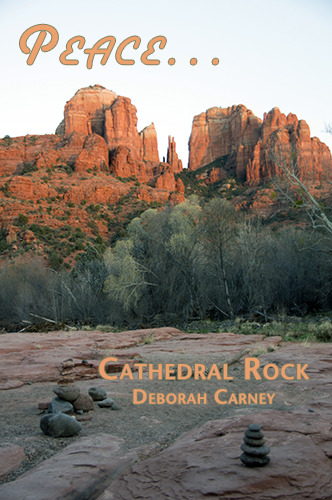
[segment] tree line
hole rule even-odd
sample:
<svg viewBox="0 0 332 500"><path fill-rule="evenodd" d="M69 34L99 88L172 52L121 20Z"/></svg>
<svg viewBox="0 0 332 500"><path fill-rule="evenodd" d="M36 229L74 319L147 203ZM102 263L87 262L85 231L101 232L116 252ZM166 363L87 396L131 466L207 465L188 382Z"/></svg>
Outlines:
<svg viewBox="0 0 332 500"><path fill-rule="evenodd" d="M176 206L168 206L162 209L148 209L127 226L126 234L101 256L91 245L72 271L55 271L34 259L27 263L5 266L0 272L0 321L5 330L18 329L46 318L60 324L64 323L74 326L105 324L133 327L177 323L194 319L229 319L254 313L262 315L300 314L331 308L332 290L332 264L330 243L321 232L291 227L276 230L263 224L258 218L250 219L237 212L228 201L217 197L205 202L194 197Z"/></svg>

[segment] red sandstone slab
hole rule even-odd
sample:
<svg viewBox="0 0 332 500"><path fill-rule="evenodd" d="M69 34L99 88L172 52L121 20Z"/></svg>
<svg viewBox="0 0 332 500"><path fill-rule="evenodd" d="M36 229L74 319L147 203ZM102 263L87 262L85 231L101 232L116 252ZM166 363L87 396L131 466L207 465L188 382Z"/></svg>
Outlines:
<svg viewBox="0 0 332 500"><path fill-rule="evenodd" d="M155 342L169 339L184 334L175 328L165 327L153 329L128 331L117 333L106 333L95 331L81 331L37 333L9 333L0 336L0 389L9 389L19 387L28 382L42 382L57 381L61 369L62 363L65 359L72 358L75 364L75 373L78 379L98 378L98 366L100 361L104 356L103 352L133 347L142 342L145 336L152 334ZM128 352L128 361L134 356L134 352ZM89 363L81 363L84 358ZM120 350L121 357L125 354Z"/></svg>
<svg viewBox="0 0 332 500"><path fill-rule="evenodd" d="M25 454L23 450L20 446L5 443L5 444L1 445L0 450L0 481L4 479L8 474L19 467L22 461L26 458Z"/></svg>
<svg viewBox="0 0 332 500"><path fill-rule="evenodd" d="M316 414L301 410L290 412L281 412L273 410L222 420L211 421L185 434L163 452L132 467L131 471L118 478L97 500L141 500L145 499L164 500L174 499L189 500L212 500L216 498L228 500L290 500L331 500L332 464L330 459L332 439L332 429L330 422L332 404L318 409ZM271 448L269 465L254 469L245 467L240 460L241 448L244 432L251 423L260 423L267 445Z"/></svg>
<svg viewBox="0 0 332 500"><path fill-rule="evenodd" d="M113 435L103 434L79 440L66 448L61 452L48 459L30 471L24 474L14 481L0 486L0 498L6 500L57 500L61 499L72 500L80 500L94 498L103 491L110 481L129 468L137 458L134 453L119 457L118 452L122 441Z"/></svg>

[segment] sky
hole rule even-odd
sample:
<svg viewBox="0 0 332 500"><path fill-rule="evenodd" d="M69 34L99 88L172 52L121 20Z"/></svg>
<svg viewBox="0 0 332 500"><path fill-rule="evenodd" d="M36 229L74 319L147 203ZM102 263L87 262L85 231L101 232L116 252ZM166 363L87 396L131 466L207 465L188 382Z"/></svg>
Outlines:
<svg viewBox="0 0 332 500"><path fill-rule="evenodd" d="M0 0L0 40L1 54L0 87L0 138L8 134L12 137L29 134L52 134L63 117L64 105L79 88L99 84L119 94L130 98L137 109L139 131L154 121L157 132L160 158L166 156L168 135L174 137L177 144L177 152L186 167L188 159L188 144L193 117L212 107L226 107L242 103L259 117L276 106L285 114L292 112L309 124L312 136L317 136L332 149L332 136L324 132L325 124L332 123L332 104L331 93L332 71L331 35L332 21L332 0L200 0L159 2L155 0L128 0L120 3L112 0L93 2L85 0L59 0L52 2L37 0ZM57 30L59 37L57 45L49 52L40 51L32 65L27 64L28 55L20 51L19 42L22 35L28 28L39 24L49 24ZM102 55L96 55L91 70L86 67L87 57L83 49L90 49L99 39L111 35L117 39L115 45L106 65L100 65ZM69 39L78 35L85 37L85 47L80 51L75 43L72 56L80 62L76 65L62 65L58 59ZM146 66L140 59L150 40L158 35L168 39L162 51L155 45L155 54L149 57L160 59L160 65ZM135 50L132 44L127 46L122 57L134 59L135 65L120 65L115 58L117 47L130 36L138 36L141 40L139 48ZM27 40L28 48L32 48L37 37L38 32ZM197 59L196 65L189 64L192 57ZM218 65L211 64L214 57L219 59ZM174 65L167 64L170 58L176 59ZM49 34L44 43L51 39Z"/></svg>

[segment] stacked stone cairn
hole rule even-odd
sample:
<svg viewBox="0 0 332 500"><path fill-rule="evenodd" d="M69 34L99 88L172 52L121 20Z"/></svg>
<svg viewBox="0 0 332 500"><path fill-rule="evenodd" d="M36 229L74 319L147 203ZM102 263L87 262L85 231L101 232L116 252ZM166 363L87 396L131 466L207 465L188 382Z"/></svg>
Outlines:
<svg viewBox="0 0 332 500"><path fill-rule="evenodd" d="M40 424L41 430L47 435L51 437L68 437L76 434L83 428L79 421L85 421L91 419L91 415L83 416L84 412L89 412L94 410L94 401L97 401L99 407L107 407L113 410L119 410L120 406L111 398L107 397L106 389L94 386L89 389L88 394L81 394L79 389L75 384L75 377L73 371L74 364L72 360L66 360L62 365L63 369L57 385L52 391L57 395L48 403L39 403L39 408L43 410L47 410L49 413L41 417Z"/></svg>
<svg viewBox="0 0 332 500"><path fill-rule="evenodd" d="M264 435L261 431L261 426L258 424L251 424L245 432L244 441L241 446L243 452L240 457L242 463L249 467L262 467L270 462L270 458L267 456L270 452L270 448L265 445Z"/></svg>

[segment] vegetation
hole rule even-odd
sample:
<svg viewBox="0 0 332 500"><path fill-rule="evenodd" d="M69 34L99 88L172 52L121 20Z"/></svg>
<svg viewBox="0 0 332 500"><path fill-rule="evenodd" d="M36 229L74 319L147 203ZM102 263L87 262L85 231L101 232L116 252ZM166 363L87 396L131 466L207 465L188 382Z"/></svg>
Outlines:
<svg viewBox="0 0 332 500"><path fill-rule="evenodd" d="M241 195L245 189L230 173L231 157L226 156L196 171L177 174L183 181L188 199L182 204L162 208L160 202L148 203L137 198L137 178L118 179L123 182L134 181L135 185L113 205L67 202L66 210L55 215L58 220L69 220L72 214L83 209L90 236L68 224L57 228L31 223L34 219L24 205L18 210L16 242L8 245L4 231L0 235L0 251L23 253L41 248L48 259L25 261L25 265L13 264L0 270L0 322L4 325L21 325L22 320L33 321L31 314L50 318L54 321L76 324L140 327L170 324L199 332L230 330L244 334L280 335L285 339L309 341L332 341L332 324L330 318L322 317L324 311L332 310L332 262L330 248L331 226L325 220L325 208L302 189L302 198L293 199L290 216L299 222L303 209L310 209L312 220L320 222L308 231L297 222L298 227L282 227L282 223L289 215L285 209L276 214L271 227L258 219L246 217L231 205L227 198ZM47 213L56 213L59 208L59 200L68 188L56 187L59 195L36 200L40 210ZM34 233L38 245L23 240L28 228ZM205 182L213 168L221 180L210 184ZM51 169L65 170L69 175L74 171L70 165L57 165ZM1 188L4 196L11 196L9 186L7 182ZM311 313L313 320L297 322L289 317L305 318ZM21 174L28 174L34 170L31 164L26 164ZM273 201L278 195L275 190L267 193ZM106 225L110 234L108 241L102 228Z"/></svg>
<svg viewBox="0 0 332 500"><path fill-rule="evenodd" d="M38 169L37 165L33 165L32 163L25 163L21 173L21 175L25 175L35 171L38 171Z"/></svg>

